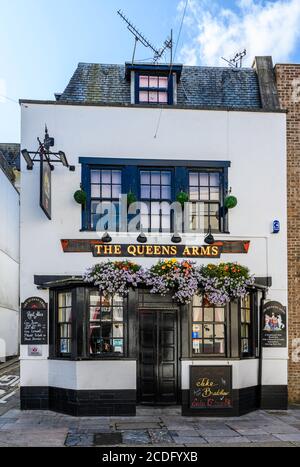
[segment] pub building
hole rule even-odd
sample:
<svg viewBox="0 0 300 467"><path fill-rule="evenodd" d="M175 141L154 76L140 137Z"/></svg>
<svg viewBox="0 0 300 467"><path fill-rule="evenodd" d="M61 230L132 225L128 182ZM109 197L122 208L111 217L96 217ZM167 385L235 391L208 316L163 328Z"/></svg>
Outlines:
<svg viewBox="0 0 300 467"><path fill-rule="evenodd" d="M21 238L21 410L51 410L77 416L135 416L137 406L182 406L183 415L237 416L258 409L287 409L287 263L286 200L286 115L279 105L271 57L257 57L252 68L201 67L132 63L113 65L80 63L64 92L51 101L21 100L22 127ZM247 295L221 305L211 302L201 290L188 304L174 300L172 294L155 294L141 284L131 289L128 295L102 293L96 284L83 278L88 268L110 261L131 261L148 270L160 260L193 261L198 267L233 262L248 268L253 278ZM134 202L143 202L139 232L131 231L121 215L125 208L119 197L124 194ZM173 213L162 207L179 200L181 195L185 200L188 214L182 230L175 225ZM99 229L99 204L104 201L114 208L115 227ZM130 210L125 219L130 220L133 214Z"/></svg>

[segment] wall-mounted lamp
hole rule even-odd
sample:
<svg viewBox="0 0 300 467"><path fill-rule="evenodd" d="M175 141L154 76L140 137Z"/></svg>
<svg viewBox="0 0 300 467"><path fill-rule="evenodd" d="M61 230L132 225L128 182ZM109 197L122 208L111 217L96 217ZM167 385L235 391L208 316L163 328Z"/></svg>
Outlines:
<svg viewBox="0 0 300 467"><path fill-rule="evenodd" d="M210 225L209 228L206 238L205 236L205 238L204 242L209 245L211 245L215 243L215 240L212 234L212 230Z"/></svg>
<svg viewBox="0 0 300 467"><path fill-rule="evenodd" d="M113 240L112 239L108 232L106 231L102 237L102 242L105 243L109 243Z"/></svg>
<svg viewBox="0 0 300 467"><path fill-rule="evenodd" d="M174 235L172 237L171 241L176 244L181 243L182 239L180 235L178 234L180 233L174 233Z"/></svg>

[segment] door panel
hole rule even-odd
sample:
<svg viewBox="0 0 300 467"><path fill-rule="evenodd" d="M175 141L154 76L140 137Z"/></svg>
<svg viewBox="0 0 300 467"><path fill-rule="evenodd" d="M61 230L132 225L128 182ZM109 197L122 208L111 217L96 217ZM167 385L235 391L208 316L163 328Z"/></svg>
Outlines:
<svg viewBox="0 0 300 467"><path fill-rule="evenodd" d="M144 311L140 311L140 319L139 342L140 347L139 360L139 399L142 404L161 405L169 405L176 404L178 400L178 361L177 338L177 310L154 310Z"/></svg>

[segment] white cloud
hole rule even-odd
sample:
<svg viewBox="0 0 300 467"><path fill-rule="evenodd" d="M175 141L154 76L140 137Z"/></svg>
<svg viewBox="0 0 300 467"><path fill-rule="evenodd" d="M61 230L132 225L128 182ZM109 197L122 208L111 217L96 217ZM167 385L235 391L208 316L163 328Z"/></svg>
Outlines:
<svg viewBox="0 0 300 467"><path fill-rule="evenodd" d="M5 97L3 96L6 96L6 81L4 79L0 79L0 103L5 103L6 101Z"/></svg>
<svg viewBox="0 0 300 467"><path fill-rule="evenodd" d="M223 7L220 0L190 0L185 23L187 34L189 38L180 51L179 58L183 63L193 65L199 64L206 65L225 65L220 57L231 58L237 53L247 49L246 65L251 65L255 55L272 55L275 62L288 61L295 49L300 38L300 0L235 0L235 9ZM183 11L185 0L180 0L178 7L179 11Z"/></svg>

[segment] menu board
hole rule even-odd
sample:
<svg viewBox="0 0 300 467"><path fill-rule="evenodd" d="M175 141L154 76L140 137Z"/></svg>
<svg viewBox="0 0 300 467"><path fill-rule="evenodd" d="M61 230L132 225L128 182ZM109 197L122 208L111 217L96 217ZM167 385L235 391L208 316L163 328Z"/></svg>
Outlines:
<svg viewBox="0 0 300 467"><path fill-rule="evenodd" d="M229 409L233 408L232 372L232 366L190 366L190 409Z"/></svg>
<svg viewBox="0 0 300 467"><path fill-rule="evenodd" d="M270 301L265 303L263 307L263 314L262 337L262 343L263 347L268 348L285 348L287 345L287 336L286 309L280 302Z"/></svg>
<svg viewBox="0 0 300 467"><path fill-rule="evenodd" d="M21 345L48 345L48 319L47 304L40 297L34 297L27 300L22 304L21 313Z"/></svg>

